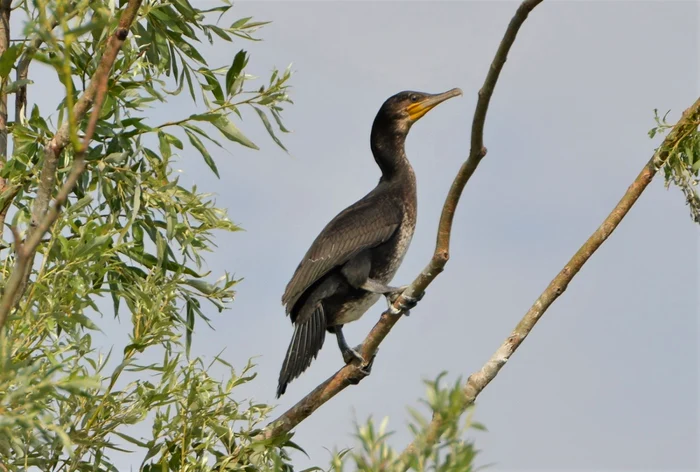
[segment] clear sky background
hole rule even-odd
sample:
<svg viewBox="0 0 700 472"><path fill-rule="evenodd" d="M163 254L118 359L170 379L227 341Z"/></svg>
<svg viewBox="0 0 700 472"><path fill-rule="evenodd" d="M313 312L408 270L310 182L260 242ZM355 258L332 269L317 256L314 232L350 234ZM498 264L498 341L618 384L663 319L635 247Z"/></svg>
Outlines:
<svg viewBox="0 0 700 472"><path fill-rule="evenodd" d="M556 273L610 211L658 145L647 137L656 107L673 122L699 93L698 2L544 2L525 23L498 83L487 120L485 138L489 152L466 189L456 215L450 263L409 318L401 320L382 345L371 376L333 399L297 428L296 440L312 457L296 456L299 466L328 464L326 448L354 446L353 421L389 416L393 445L401 449L409 440L406 406L415 406L425 391L422 381L447 369L450 380L473 373L496 349ZM222 179L216 180L193 149L180 157L181 183L216 193L218 203L247 231L220 236L207 264L215 275L228 271L243 279L231 311L213 316L214 332L203 327L195 334L193 352L211 357L226 347L223 357L238 366L257 355L259 377L239 393L273 404L277 375L293 330L279 299L301 256L327 221L374 187L380 175L369 150L369 127L383 100L404 89L437 92L460 86L466 95L439 106L412 128L406 150L418 176L419 214L414 241L394 284L410 283L432 254L440 208L452 179L468 152L469 129L478 91L516 2L291 2L250 1L237 3L227 22L244 15L274 22L259 32L264 41L202 50L212 66L226 65L241 47L253 54L247 71L267 79L272 68L293 62L293 105L283 114L294 133L283 137L291 156L276 148L250 110L242 127L261 148L258 152L231 145L228 153L212 148ZM475 416L490 432L470 432L480 450L477 464L494 464L490 470L697 470L699 464L698 285L698 229L690 219L682 194L657 178L603 248L597 252L477 402ZM279 414L343 365L334 339L330 336L320 356L279 401ZM153 125L190 114L194 109L184 97L148 112ZM353 346L362 340L385 306L380 302L359 321L347 326L346 335ZM52 92L32 87L30 101ZM119 328L114 326L104 346L114 345ZM122 467L138 466L141 457L125 458Z"/></svg>

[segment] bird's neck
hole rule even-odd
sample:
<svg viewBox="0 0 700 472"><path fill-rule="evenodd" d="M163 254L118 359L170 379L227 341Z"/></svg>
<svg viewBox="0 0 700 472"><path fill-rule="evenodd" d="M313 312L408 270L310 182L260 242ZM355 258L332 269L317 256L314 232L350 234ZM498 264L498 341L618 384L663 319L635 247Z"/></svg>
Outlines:
<svg viewBox="0 0 700 472"><path fill-rule="evenodd" d="M387 181L400 180L413 177L413 170L406 156L405 149L406 132L383 129L375 125L372 129L371 138L371 149L375 159L382 172L382 180Z"/></svg>

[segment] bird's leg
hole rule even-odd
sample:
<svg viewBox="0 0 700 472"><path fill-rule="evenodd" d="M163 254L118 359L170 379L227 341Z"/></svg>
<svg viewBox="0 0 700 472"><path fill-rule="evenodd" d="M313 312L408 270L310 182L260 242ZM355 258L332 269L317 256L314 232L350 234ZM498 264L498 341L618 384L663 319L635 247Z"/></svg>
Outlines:
<svg viewBox="0 0 700 472"><path fill-rule="evenodd" d="M356 359L363 363L364 363L364 359L360 353L355 349L349 347L345 338L342 331L342 325L338 325L333 328L337 339L338 345L344 360L346 364L350 364Z"/></svg>
<svg viewBox="0 0 700 472"><path fill-rule="evenodd" d="M392 287L370 278L369 278L359 287L370 292L384 295L387 301L389 312L396 315L403 314L409 316L411 308L415 307L418 302L423 298L424 292L417 297L409 297L405 295L403 296L403 300L399 308L394 308L393 304L400 295L408 288L408 284L400 287Z"/></svg>
<svg viewBox="0 0 700 472"><path fill-rule="evenodd" d="M360 363L360 369L364 374L369 375L371 370L375 355L365 366L365 359L360 353L362 347L362 343L354 348L350 348L342 332L342 325L338 325L332 328L336 336L339 348L346 364L351 364L354 360L358 360Z"/></svg>

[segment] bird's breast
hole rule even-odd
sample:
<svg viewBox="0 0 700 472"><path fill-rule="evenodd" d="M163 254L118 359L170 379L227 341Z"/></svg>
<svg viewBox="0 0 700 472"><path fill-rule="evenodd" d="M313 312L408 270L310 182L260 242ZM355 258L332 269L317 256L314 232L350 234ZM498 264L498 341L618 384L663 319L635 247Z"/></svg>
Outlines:
<svg viewBox="0 0 700 472"><path fill-rule="evenodd" d="M390 283L401 264L409 248L414 233L416 222L415 214L411 214L407 212L402 222L390 240L376 248L373 252L372 263L372 267L370 273L370 277L383 283Z"/></svg>

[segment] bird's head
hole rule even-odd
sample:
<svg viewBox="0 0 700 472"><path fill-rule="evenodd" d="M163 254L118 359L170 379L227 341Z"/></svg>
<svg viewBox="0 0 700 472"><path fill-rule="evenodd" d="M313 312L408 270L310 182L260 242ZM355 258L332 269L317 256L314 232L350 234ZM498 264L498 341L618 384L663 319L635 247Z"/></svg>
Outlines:
<svg viewBox="0 0 700 472"><path fill-rule="evenodd" d="M412 124L416 122L436 106L444 101L457 96L462 95L462 89L455 88L443 93L434 94L412 91L404 91L396 94L386 100L380 109L377 115L377 120L381 122L385 125L391 124L396 131L407 133Z"/></svg>

